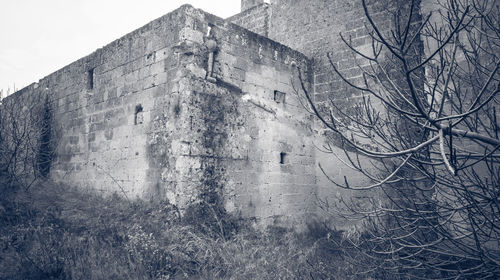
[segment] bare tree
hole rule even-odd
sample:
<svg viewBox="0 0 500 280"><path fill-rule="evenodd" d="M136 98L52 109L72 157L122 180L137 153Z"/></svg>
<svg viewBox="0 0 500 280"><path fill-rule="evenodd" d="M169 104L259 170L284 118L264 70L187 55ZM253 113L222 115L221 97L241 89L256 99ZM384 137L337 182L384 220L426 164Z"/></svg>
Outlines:
<svg viewBox="0 0 500 280"><path fill-rule="evenodd" d="M2 179L8 181L2 183L4 187L11 186L20 186L28 188L39 178L48 177L56 142L54 135L52 111L52 106L49 97L47 93L19 92L18 93L2 99L0 105L0 170Z"/></svg>
<svg viewBox="0 0 500 280"><path fill-rule="evenodd" d="M313 94L308 91L299 68L303 92L308 107L332 136L326 151L336 155L341 150L345 155L345 164L360 172L372 181L370 185L354 186L347 177L342 182L330 181L338 187L360 192L376 189L383 193L385 200L370 199L370 206L361 206L355 201L342 201L349 210L346 217L365 218L365 231L360 239L350 239L352 245L361 250L372 262L359 264L369 272L385 270L398 277L451 279L470 278L479 279L500 277L500 166L498 110L500 85L500 2L493 0L442 0L437 2L442 12L420 16L418 1L411 1L406 8L391 12L394 18L391 32L385 32L378 27L371 16L369 6L362 0L367 22L366 26L371 42L371 51L362 51L353 47L349 38L342 37L362 73L362 78L349 79L343 75L334 61L334 54L328 55L331 68L347 87L359 93L360 101L349 114L337 107L335 99L322 104L315 103ZM327 177L330 171L322 169Z"/></svg>

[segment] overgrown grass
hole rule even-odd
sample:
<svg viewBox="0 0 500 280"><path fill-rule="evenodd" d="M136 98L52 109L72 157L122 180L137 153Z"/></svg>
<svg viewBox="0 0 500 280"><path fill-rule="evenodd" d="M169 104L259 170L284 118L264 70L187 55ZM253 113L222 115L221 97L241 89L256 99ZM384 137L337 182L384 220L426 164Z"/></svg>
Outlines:
<svg viewBox="0 0 500 280"><path fill-rule="evenodd" d="M264 232L255 230L244 222L201 205L196 206L181 218L176 208L164 201L159 202L127 201L117 196L103 197L59 185L45 183L32 186L28 192L4 183L1 191L4 195L0 200L0 279L347 279L351 278L360 279L355 273L357 269L345 261L340 243L340 235L317 225L302 235L282 228L273 227Z"/></svg>

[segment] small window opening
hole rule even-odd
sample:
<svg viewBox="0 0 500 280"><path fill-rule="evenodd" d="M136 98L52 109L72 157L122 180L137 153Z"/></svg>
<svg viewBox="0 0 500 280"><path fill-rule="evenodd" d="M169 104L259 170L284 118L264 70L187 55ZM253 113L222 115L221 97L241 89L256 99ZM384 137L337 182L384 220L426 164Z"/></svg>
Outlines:
<svg viewBox="0 0 500 280"><path fill-rule="evenodd" d="M141 124L143 123L143 115L142 117L143 108L141 104L139 104L135 107L134 120L134 125Z"/></svg>
<svg viewBox="0 0 500 280"><path fill-rule="evenodd" d="M94 68L93 68L89 70L88 71L88 89L90 90L94 88Z"/></svg>
<svg viewBox="0 0 500 280"><path fill-rule="evenodd" d="M280 164L285 164L286 156L287 154L285 152L281 152L280 155Z"/></svg>
<svg viewBox="0 0 500 280"><path fill-rule="evenodd" d="M277 103L284 103L285 101L285 99L286 93L275 90L274 93L274 101Z"/></svg>

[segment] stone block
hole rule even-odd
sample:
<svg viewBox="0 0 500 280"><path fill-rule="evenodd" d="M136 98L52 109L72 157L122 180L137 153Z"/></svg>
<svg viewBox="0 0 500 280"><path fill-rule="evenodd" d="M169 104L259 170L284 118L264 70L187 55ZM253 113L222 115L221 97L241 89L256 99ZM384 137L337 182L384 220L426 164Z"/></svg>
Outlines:
<svg viewBox="0 0 500 280"><path fill-rule="evenodd" d="M189 27L186 27L181 29L179 35L180 41L188 41L200 44L203 44L204 40L204 34L201 32L193 29Z"/></svg>

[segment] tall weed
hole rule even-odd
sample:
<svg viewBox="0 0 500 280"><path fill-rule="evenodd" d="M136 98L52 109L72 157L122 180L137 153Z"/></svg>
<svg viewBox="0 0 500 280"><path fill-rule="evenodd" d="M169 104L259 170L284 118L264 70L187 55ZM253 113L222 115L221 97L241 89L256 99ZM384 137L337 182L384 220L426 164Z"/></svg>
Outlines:
<svg viewBox="0 0 500 280"><path fill-rule="evenodd" d="M272 227L265 231L256 230L246 222L203 204L195 205L181 216L178 210L166 201L151 202L126 200L116 195L104 197L65 186L47 182L34 185L27 191L4 184L1 191L6 194L0 200L0 279L339 279L360 278L355 276L356 268L345 262L342 244L331 240L341 240L340 233L335 236L324 226L311 227L306 233L299 234L284 228Z"/></svg>

